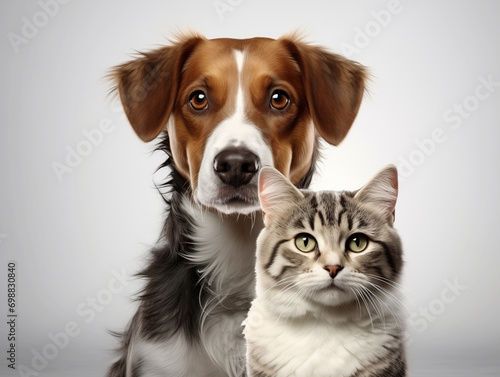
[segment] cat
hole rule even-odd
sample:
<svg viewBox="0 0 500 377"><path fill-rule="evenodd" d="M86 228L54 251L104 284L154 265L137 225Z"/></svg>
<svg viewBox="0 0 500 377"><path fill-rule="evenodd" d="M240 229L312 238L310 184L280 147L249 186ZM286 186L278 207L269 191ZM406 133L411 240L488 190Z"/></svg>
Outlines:
<svg viewBox="0 0 500 377"><path fill-rule="evenodd" d="M393 225L398 190L397 169L390 164L357 192L315 192L298 189L274 168L264 166L259 177L259 193L265 225L257 240L256 295L244 324L244 331L247 347L247 377L406 377L405 341L405 317L399 293L403 262L401 241Z"/></svg>

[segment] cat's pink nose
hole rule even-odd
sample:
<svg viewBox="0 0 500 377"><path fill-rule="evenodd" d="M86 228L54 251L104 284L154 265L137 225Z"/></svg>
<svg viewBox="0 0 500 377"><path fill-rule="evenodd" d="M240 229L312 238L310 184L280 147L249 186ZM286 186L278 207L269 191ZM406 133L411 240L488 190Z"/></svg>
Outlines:
<svg viewBox="0 0 500 377"><path fill-rule="evenodd" d="M324 266L324 269L329 272L330 277L333 279L343 268L342 266L338 265L326 265L328 266Z"/></svg>

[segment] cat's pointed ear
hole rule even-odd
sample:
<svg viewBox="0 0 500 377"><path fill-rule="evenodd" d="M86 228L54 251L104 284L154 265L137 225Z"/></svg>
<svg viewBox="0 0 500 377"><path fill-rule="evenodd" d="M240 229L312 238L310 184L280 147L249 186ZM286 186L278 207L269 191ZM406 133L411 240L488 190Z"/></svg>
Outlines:
<svg viewBox="0 0 500 377"><path fill-rule="evenodd" d="M356 193L354 198L364 203L368 204L378 211L381 211L388 219L391 223L394 222L395 216L395 209L398 192L398 175L397 168L393 165L389 165L380 171L364 186Z"/></svg>
<svg viewBox="0 0 500 377"><path fill-rule="evenodd" d="M259 175L259 197L262 209L264 213L264 221L266 225L269 220L294 203L304 198L303 194L284 176L277 170L268 166L262 168Z"/></svg>

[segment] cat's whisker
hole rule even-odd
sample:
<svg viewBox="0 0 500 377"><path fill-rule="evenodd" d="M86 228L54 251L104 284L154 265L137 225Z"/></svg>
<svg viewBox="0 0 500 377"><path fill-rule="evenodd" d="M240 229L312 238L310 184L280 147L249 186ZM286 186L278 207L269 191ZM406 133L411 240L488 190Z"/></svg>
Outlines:
<svg viewBox="0 0 500 377"><path fill-rule="evenodd" d="M287 323L290 316L290 314L292 310L291 309L298 304L296 298L300 296L301 292L304 288L303 287L299 287L299 289L293 293L291 297L290 297L284 302L284 306L286 310L284 312L288 312L286 319L285 318L285 323ZM277 321L279 321L283 315L283 311L279 316Z"/></svg>
<svg viewBox="0 0 500 377"><path fill-rule="evenodd" d="M277 299L287 294L299 285L290 283L287 287L281 290L276 294L275 298ZM296 292L294 293L293 293L292 297L288 297L284 302L284 304L288 304L288 302L294 299L298 296L297 292Z"/></svg>
<svg viewBox="0 0 500 377"><path fill-rule="evenodd" d="M377 290L382 294L390 301L401 310L404 312L407 312L407 309L400 299L393 293L389 290L386 289L382 287L377 284L367 281L367 283ZM389 306L391 305L386 305Z"/></svg>
<svg viewBox="0 0 500 377"><path fill-rule="evenodd" d="M375 282L370 281L370 279L360 278L362 277L357 276L357 277L352 280L354 280L358 283L364 284L368 284L373 287L376 287L380 292L388 295L392 297L397 301L393 301L395 302L399 302L400 301L397 295L396 295L390 290ZM366 276L368 276L373 279L373 275L366 274Z"/></svg>
<svg viewBox="0 0 500 377"><path fill-rule="evenodd" d="M401 290L397 290L401 293L401 296L400 296L381 286L380 284L374 283L375 285L386 292L386 293L391 295L394 299L398 306L403 312L408 313L412 311L415 311L417 307L416 303L407 295L401 292Z"/></svg>
<svg viewBox="0 0 500 377"><path fill-rule="evenodd" d="M365 298L365 295L362 290L357 289L355 288L365 307L367 311L368 316L369 316L372 329L373 331L374 327L373 320L370 310L369 306ZM359 284L358 286L361 287L363 286Z"/></svg>
<svg viewBox="0 0 500 377"><path fill-rule="evenodd" d="M280 302L280 305L284 307L285 310L282 311L278 317L278 322L279 320L283 314L293 302L297 294L297 291L294 291L291 296L285 298L284 302ZM285 287L278 291L278 292L275 297L275 299L285 295L289 293L292 289L297 287L298 285L293 282L289 282Z"/></svg>
<svg viewBox="0 0 500 377"><path fill-rule="evenodd" d="M372 286L376 289L382 294L398 308L404 313L408 313L410 312L409 308L405 305L407 302L402 300L397 294L375 282L372 282L368 280L362 280L366 283ZM372 279L377 280L383 280L381 279L375 279L377 276L366 274ZM389 287L396 289L400 292L402 291L391 285ZM410 301L411 306L415 308L415 304Z"/></svg>
<svg viewBox="0 0 500 377"><path fill-rule="evenodd" d="M386 327L385 314L381 307L380 306L380 301L379 301L377 296L367 287L363 285L360 286L365 294L366 292L366 296L368 300L372 305L376 313L377 317L381 322L383 326L384 330L386 330Z"/></svg>
<svg viewBox="0 0 500 377"><path fill-rule="evenodd" d="M366 276L372 279L380 281L390 286L404 294L409 293L414 293L409 289L405 286L397 282L391 280L384 277L371 274L367 273L365 273Z"/></svg>
<svg viewBox="0 0 500 377"><path fill-rule="evenodd" d="M292 282L297 278L294 276L289 276L280 280L272 285L263 292L264 293L266 293L280 285L285 284L289 284L290 282L294 283Z"/></svg>
<svg viewBox="0 0 500 377"><path fill-rule="evenodd" d="M278 290L277 295L281 295L287 292L294 287L295 287L299 284L298 283L291 279L291 280L287 282ZM278 286L278 285L274 287L277 288Z"/></svg>
<svg viewBox="0 0 500 377"><path fill-rule="evenodd" d="M362 310L360 302L357 294L353 287L350 287L350 288L353 293L356 300L358 311L358 319L361 318L362 314Z"/></svg>
<svg viewBox="0 0 500 377"><path fill-rule="evenodd" d="M290 277L287 279L285 279L280 282L275 284L271 287L264 291L264 294L268 293L272 288L276 289L280 284L284 283L284 286L278 290L274 296L275 300L283 296L289 292L291 290L297 287L298 283L294 281L294 277Z"/></svg>
<svg viewBox="0 0 500 377"><path fill-rule="evenodd" d="M360 279L362 278L358 277L352 280L357 284L365 287L365 291L374 299L370 300L375 307L376 304L372 301L375 300L383 311L383 307L390 312L391 316L396 320L400 317L393 311L393 305L403 312L407 310L406 309L397 296L389 290L386 289L377 284L371 282L365 279ZM384 300L376 294L370 289L366 287L366 283L382 295L386 299ZM385 321L385 314L380 317Z"/></svg>
<svg viewBox="0 0 500 377"><path fill-rule="evenodd" d="M398 328L402 328L404 327L400 320L400 315L394 311L394 307L396 307L400 310L405 311L406 309L400 301L397 296L396 296L391 292L377 285L367 281L370 285L384 296L386 300L391 302L394 305L391 305L387 302L383 300L378 295L374 295L374 297L380 304L384 306L386 310L390 313L395 323ZM374 294L373 292L370 293Z"/></svg>
<svg viewBox="0 0 500 377"><path fill-rule="evenodd" d="M308 293L310 292L308 288L309 287L302 285L304 286L299 286L299 289L285 302L285 306L287 314L285 321L286 324L292 312L293 307L300 305L300 301L296 299L298 298L296 297L301 297L299 296L305 297L303 293L305 292ZM279 320L280 319L282 314L281 313L278 319Z"/></svg>

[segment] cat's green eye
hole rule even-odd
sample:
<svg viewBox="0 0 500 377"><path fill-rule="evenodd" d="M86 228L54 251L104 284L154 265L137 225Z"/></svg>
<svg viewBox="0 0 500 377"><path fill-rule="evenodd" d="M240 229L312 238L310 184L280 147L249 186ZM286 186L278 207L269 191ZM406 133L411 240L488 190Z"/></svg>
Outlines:
<svg viewBox="0 0 500 377"><path fill-rule="evenodd" d="M295 237L295 244L298 249L303 252L308 253L316 249L317 247L317 242L315 238L309 234L305 233L301 233Z"/></svg>
<svg viewBox="0 0 500 377"><path fill-rule="evenodd" d="M357 253L364 251L368 245L369 241L368 237L365 235L360 233L356 233L351 236L347 239L346 246L346 250L351 251Z"/></svg>

